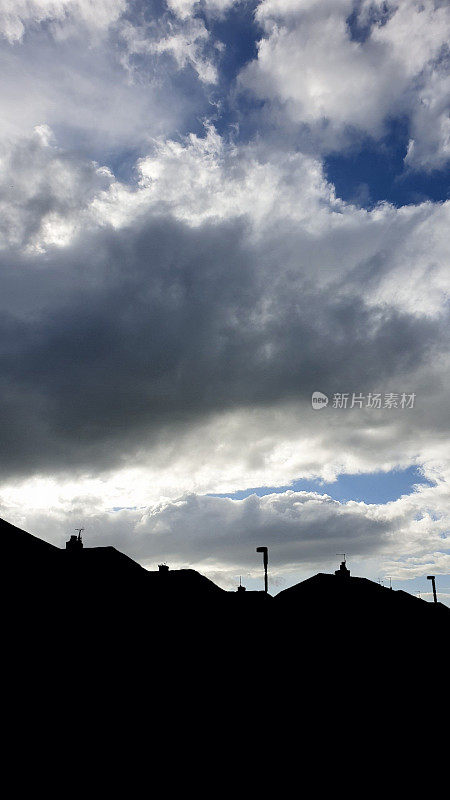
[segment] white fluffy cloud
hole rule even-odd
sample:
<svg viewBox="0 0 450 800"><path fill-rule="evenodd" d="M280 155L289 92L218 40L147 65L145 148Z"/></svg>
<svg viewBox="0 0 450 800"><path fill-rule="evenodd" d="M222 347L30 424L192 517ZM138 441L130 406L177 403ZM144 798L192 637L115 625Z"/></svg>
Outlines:
<svg viewBox="0 0 450 800"><path fill-rule="evenodd" d="M216 62L220 55L220 45L213 42L210 48L209 35L200 19L170 20L165 9L149 3L145 13L134 2L114 2L93 3L80 0L3 4L0 8L0 50L2 123L0 127L0 139L8 143L29 135L36 125L48 125L56 131L59 144L98 160L106 157L122 161L124 152L139 154L146 151L149 137L182 131L210 108L208 90L216 78ZM181 72L182 80L175 82Z"/></svg>
<svg viewBox="0 0 450 800"><path fill-rule="evenodd" d="M178 16L183 19L192 16L196 8L201 6L199 0L167 0L168 7ZM236 3L240 2L240 0L204 0L201 4L208 14L217 15L221 15L234 5Z"/></svg>
<svg viewBox="0 0 450 800"><path fill-rule="evenodd" d="M132 72L131 61L135 55L168 55L172 57L178 69L182 70L189 65L193 68L202 82L208 84L213 84L217 81L218 75L214 60L211 55L205 53L205 45L209 44L209 34L202 20L188 16L180 22L169 20L160 28L153 23L141 26L129 23L123 23L120 28L121 34L127 45L127 52L126 61L128 69ZM215 43L216 57L221 49L220 45Z"/></svg>
<svg viewBox="0 0 450 800"><path fill-rule="evenodd" d="M258 58L246 67L241 77L242 86L282 107L289 118L298 124L306 124L314 128L314 134L327 150L347 146L353 130L378 138L385 133L389 118L410 115L412 135L407 158L409 166L440 167L449 158L448 85L448 44L450 32L450 10L447 3L413 0L386 3L367 1L355 6L352 0L313 0L301 3L279 0L265 0L258 6L257 17L266 32L259 44ZM352 25L359 35L353 35L349 20L356 7Z"/></svg>
<svg viewBox="0 0 450 800"><path fill-rule="evenodd" d="M202 222L242 217L250 224L249 234L256 243L270 239L269 257L276 260L281 271L293 270L297 276L313 274L315 287L330 288L338 281L341 289L359 283L358 290L368 304L386 303L413 313L436 315L445 310L449 289L447 263L450 204L425 203L398 209L387 203L367 211L341 201L324 175L321 162L301 153L278 153L261 145L229 145L210 125L203 136L191 135L184 141L156 140L152 155L139 161L139 190L134 192L115 184L94 203L93 208L99 220L108 220L120 225L149 209L163 211L198 227Z"/></svg>
<svg viewBox="0 0 450 800"><path fill-rule="evenodd" d="M44 22L53 23L55 34L64 35L64 30L77 23L82 23L89 29L96 32L107 29L110 24L115 23L126 7L126 0L96 0L95 4L88 0L0 0L0 33L12 43L22 40L27 27L32 27Z"/></svg>
<svg viewBox="0 0 450 800"><path fill-rule="evenodd" d="M71 240L80 227L114 226L117 230L148 214L167 215L196 228L204 224L239 219L245 220L248 238L268 272L274 259L280 273L314 281L316 289L356 290L368 305L382 304L415 314L433 317L444 312L448 298L447 241L450 205L426 203L398 208L386 203L368 212L336 198L333 186L325 179L320 161L299 153L277 153L260 145L229 145L210 125L202 138L192 134L184 140L156 139L152 154L137 162L139 181L134 189L114 179L110 170L94 162L89 162L59 148L48 126L37 126L33 136L20 142L14 149L3 148L2 169L3 244L43 247Z"/></svg>

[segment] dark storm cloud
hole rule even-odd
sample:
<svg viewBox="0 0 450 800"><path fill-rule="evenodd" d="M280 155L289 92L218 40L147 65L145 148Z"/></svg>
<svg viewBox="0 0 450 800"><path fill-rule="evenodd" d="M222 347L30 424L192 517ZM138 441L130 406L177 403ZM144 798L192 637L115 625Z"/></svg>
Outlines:
<svg viewBox="0 0 450 800"><path fill-rule="evenodd" d="M442 334L441 323L394 311L367 307L357 293L341 295L316 291L290 269L283 278L282 265L274 282L272 269L262 267L262 249L249 243L244 221L202 225L195 228L157 215L116 231L108 229L84 234L68 248L55 248L44 255L3 257L2 286L0 407L1 469L6 476L70 469L108 469L130 461L141 449L222 409L259 406L307 396L313 391L370 390L415 368L427 358Z"/></svg>

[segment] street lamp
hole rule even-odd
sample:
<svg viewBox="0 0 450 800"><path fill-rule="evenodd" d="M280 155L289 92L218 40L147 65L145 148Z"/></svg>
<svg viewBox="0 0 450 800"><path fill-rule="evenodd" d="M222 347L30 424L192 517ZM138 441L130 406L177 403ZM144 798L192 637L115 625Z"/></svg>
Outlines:
<svg viewBox="0 0 450 800"><path fill-rule="evenodd" d="M256 547L256 552L263 553L263 561L265 576L265 593L268 593L268 549L266 546Z"/></svg>
<svg viewBox="0 0 450 800"><path fill-rule="evenodd" d="M432 584L433 591L434 603L438 603L437 598L435 582L435 577L434 575L431 575L427 576L427 579L431 580Z"/></svg>

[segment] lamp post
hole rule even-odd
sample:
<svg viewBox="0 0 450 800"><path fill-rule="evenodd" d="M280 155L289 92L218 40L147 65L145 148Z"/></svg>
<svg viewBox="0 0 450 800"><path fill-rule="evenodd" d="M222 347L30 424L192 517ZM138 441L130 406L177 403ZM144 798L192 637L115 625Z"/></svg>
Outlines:
<svg viewBox="0 0 450 800"><path fill-rule="evenodd" d="M431 575L427 576L427 579L431 580L432 584L433 591L434 603L438 603L437 598L435 582L435 577L434 575Z"/></svg>
<svg viewBox="0 0 450 800"><path fill-rule="evenodd" d="M263 553L263 561L265 577L265 590L264 588L265 593L268 593L268 549L266 546L256 547L256 552Z"/></svg>

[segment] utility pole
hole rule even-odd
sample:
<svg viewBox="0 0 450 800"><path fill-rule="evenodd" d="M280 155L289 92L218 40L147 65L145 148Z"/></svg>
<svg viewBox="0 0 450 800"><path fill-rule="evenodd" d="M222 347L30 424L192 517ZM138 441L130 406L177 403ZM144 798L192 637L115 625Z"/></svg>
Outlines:
<svg viewBox="0 0 450 800"><path fill-rule="evenodd" d="M434 575L431 575L427 576L427 579L431 580L432 584L433 591L434 603L438 603L437 598L435 582L435 577Z"/></svg>
<svg viewBox="0 0 450 800"><path fill-rule="evenodd" d="M265 576L265 590L264 588L265 593L268 593L268 549L266 546L256 547L256 552L263 553L263 561Z"/></svg>

